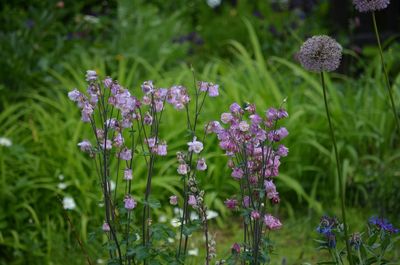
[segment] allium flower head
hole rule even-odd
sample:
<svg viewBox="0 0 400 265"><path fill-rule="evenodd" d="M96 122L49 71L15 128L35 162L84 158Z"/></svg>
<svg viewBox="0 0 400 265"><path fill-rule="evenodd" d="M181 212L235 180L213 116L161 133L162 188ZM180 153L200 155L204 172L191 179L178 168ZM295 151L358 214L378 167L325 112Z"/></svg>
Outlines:
<svg viewBox="0 0 400 265"><path fill-rule="evenodd" d="M353 4L354 4L356 9L360 12L371 12L384 9L390 4L390 0L353 0Z"/></svg>
<svg viewBox="0 0 400 265"><path fill-rule="evenodd" d="M314 36L305 41L299 52L298 56L300 62L305 69L314 72L320 72L325 71L330 72L335 70L339 67L342 56L342 48L340 44L336 42L333 38L325 35L319 36Z"/></svg>

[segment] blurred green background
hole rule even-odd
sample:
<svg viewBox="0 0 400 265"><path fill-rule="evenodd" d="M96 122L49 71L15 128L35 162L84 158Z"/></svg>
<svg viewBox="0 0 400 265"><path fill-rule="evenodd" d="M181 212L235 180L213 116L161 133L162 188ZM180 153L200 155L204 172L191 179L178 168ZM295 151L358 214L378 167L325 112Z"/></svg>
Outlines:
<svg viewBox="0 0 400 265"><path fill-rule="evenodd" d="M74 232L84 241L93 260L100 262L106 257L99 251L101 239L92 237L102 224L101 194L96 187L97 180L91 160L79 151L76 144L83 138L90 138L90 129L80 122L79 110L67 99L66 92L74 88L85 89L84 74L87 69L95 69L101 76L110 75L132 91L138 90L143 81L151 79L160 87L182 84L191 87L193 83L190 65L194 68L199 79L220 84L220 97L208 101L201 117L203 122L216 119L233 102L255 102L260 112L270 106L278 106L285 97L290 118L283 123L291 133L285 142L291 153L283 161L277 182L282 204L273 211L284 221L284 229L273 234L277 250L273 264L313 264L324 256L314 249L315 227L323 213L338 214L338 186L332 149L318 76L303 70L296 60L296 53L304 40L313 34L331 34L343 45L345 53L341 69L328 77L329 95L346 185L351 231L361 230L370 214L386 215L396 226L400 226L400 140L388 102L377 49L370 31L372 21L352 10L351 1L305 1L175 0L66 1L34 0L29 1L1 1L0 24L0 138L0 264L86 264L75 239ZM218 213L218 218L211 220L211 229L217 240L218 259L226 256L237 235L239 216L231 223L232 213L224 209L223 200L235 193L237 187L227 173L226 158L218 148L217 140L210 136L205 143L209 169L200 179L209 208ZM173 210L168 204L168 196L180 192L181 184L175 170L175 152L184 147L186 142L176 141L185 135L184 114L168 109L163 122L162 135L168 141L169 154L158 166L152 192L164 205L154 218L173 218ZM384 39L384 54L398 107L400 95L399 3L395 2L378 16ZM59 197L72 197L77 206L68 213L74 225L67 224ZM137 197L143 193L146 178L138 176L134 188ZM187 264L199 264L194 256ZM400 250L393 254L399 261Z"/></svg>

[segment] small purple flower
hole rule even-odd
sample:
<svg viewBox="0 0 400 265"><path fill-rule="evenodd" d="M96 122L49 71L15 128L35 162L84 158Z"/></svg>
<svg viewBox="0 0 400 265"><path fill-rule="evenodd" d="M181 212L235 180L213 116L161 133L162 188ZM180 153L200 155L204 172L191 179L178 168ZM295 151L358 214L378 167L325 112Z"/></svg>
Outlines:
<svg viewBox="0 0 400 265"><path fill-rule="evenodd" d="M219 96L219 85L215 84L210 84L209 87L208 93L210 97L215 97Z"/></svg>
<svg viewBox="0 0 400 265"><path fill-rule="evenodd" d="M119 153L119 157L120 159L128 161L131 160L132 156L132 153L130 149L126 148L125 148Z"/></svg>
<svg viewBox="0 0 400 265"><path fill-rule="evenodd" d="M160 143L157 147L157 155L162 156L166 156L167 154L167 144L164 142Z"/></svg>
<svg viewBox="0 0 400 265"><path fill-rule="evenodd" d="M229 123L233 118L232 114L230 113L222 113L221 116L221 121L225 124Z"/></svg>
<svg viewBox="0 0 400 265"><path fill-rule="evenodd" d="M239 244L238 243L234 243L232 247L232 250L233 254L239 254L241 250L241 248Z"/></svg>
<svg viewBox="0 0 400 265"><path fill-rule="evenodd" d="M149 125L151 125L153 122L153 117L149 114L151 113L147 112L146 113L143 120L144 124Z"/></svg>
<svg viewBox="0 0 400 265"><path fill-rule="evenodd" d="M113 83L113 81L111 77L106 77L103 81L104 86L107 88L111 88L111 87Z"/></svg>
<svg viewBox="0 0 400 265"><path fill-rule="evenodd" d="M145 81L142 85L141 87L143 92L146 94L149 94L153 92L154 91L153 82L151 81Z"/></svg>
<svg viewBox="0 0 400 265"><path fill-rule="evenodd" d="M260 213L258 211L254 210L251 212L251 218L256 220L257 219L261 218L260 217Z"/></svg>
<svg viewBox="0 0 400 265"><path fill-rule="evenodd" d="M135 200L129 195L127 195L124 200L124 206L128 211L133 209L135 208L137 204Z"/></svg>
<svg viewBox="0 0 400 265"><path fill-rule="evenodd" d="M239 104L235 102L236 103L231 104L230 109L231 113L234 114L239 114L243 111L242 110Z"/></svg>
<svg viewBox="0 0 400 265"><path fill-rule="evenodd" d="M170 201L170 204L173 205L177 205L178 203L178 197L175 195L173 195L169 197Z"/></svg>
<svg viewBox="0 0 400 265"><path fill-rule="evenodd" d="M193 152L199 154L203 149L203 143L202 143L198 141L197 140L196 136L194 137L192 142L188 142L187 145L189 146L188 150L190 151L188 152Z"/></svg>
<svg viewBox="0 0 400 265"><path fill-rule="evenodd" d="M207 165L205 159L206 158L200 158L197 162L197 170L201 171L205 171L207 169Z"/></svg>
<svg viewBox="0 0 400 265"><path fill-rule="evenodd" d="M68 91L68 96L71 101L77 102L82 96L81 92L80 92L76 89L73 90L69 92Z"/></svg>
<svg viewBox="0 0 400 265"><path fill-rule="evenodd" d="M96 71L92 70L87 70L86 73L86 81L91 82L92 82L97 80L97 75Z"/></svg>
<svg viewBox="0 0 400 265"><path fill-rule="evenodd" d="M89 140L83 140L82 142L78 143L79 148L80 146L81 151L85 152L89 152L87 153L91 152L92 148L92 146Z"/></svg>
<svg viewBox="0 0 400 265"><path fill-rule="evenodd" d="M282 224L279 219L269 214L266 214L264 217L264 222L266 226L269 230L277 230L281 228L282 226Z"/></svg>
<svg viewBox="0 0 400 265"><path fill-rule="evenodd" d="M250 197L248 196L244 196L243 201L243 205L246 209L247 208L250 206Z"/></svg>
<svg viewBox="0 0 400 265"><path fill-rule="evenodd" d="M179 165L177 170L178 174L182 175L186 175L188 173L189 169L188 165L184 163L183 163Z"/></svg>
<svg viewBox="0 0 400 265"><path fill-rule="evenodd" d="M285 146L283 145L279 145L277 152L278 155L282 157L286 157L288 155L289 149Z"/></svg>
<svg viewBox="0 0 400 265"><path fill-rule="evenodd" d="M102 230L105 232L109 232L111 230L109 224L106 222L104 222L102 226Z"/></svg>
<svg viewBox="0 0 400 265"><path fill-rule="evenodd" d="M378 217L374 216L369 219L369 223L376 226L379 229L381 229L387 232L395 234L399 232L399 229L394 227L388 220L381 217Z"/></svg>
<svg viewBox="0 0 400 265"><path fill-rule="evenodd" d="M231 209L235 209L237 207L238 203L236 199L226 199L228 200L224 200L226 201L224 202L227 208Z"/></svg>
<svg viewBox="0 0 400 265"><path fill-rule="evenodd" d="M124 179L127 180L132 180L133 178L132 171L133 170L128 168L124 170Z"/></svg>
<svg viewBox="0 0 400 265"><path fill-rule="evenodd" d="M235 168L234 168L231 175L234 179L239 180L242 178L244 173L242 169L237 167Z"/></svg>
<svg viewBox="0 0 400 265"><path fill-rule="evenodd" d="M114 139L114 144L116 147L120 147L122 146L124 142L124 138L123 138L121 133L118 133Z"/></svg>
<svg viewBox="0 0 400 265"><path fill-rule="evenodd" d="M192 206L196 206L197 202L196 197L193 195L189 195L188 204Z"/></svg>
<svg viewBox="0 0 400 265"><path fill-rule="evenodd" d="M106 141L102 140L101 143L101 145L100 145L103 150L105 149L106 150L111 150L112 148L112 141L107 139Z"/></svg>
<svg viewBox="0 0 400 265"><path fill-rule="evenodd" d="M350 238L350 245L356 250L360 249L362 243L362 239L361 234L357 232L357 233L352 234Z"/></svg>

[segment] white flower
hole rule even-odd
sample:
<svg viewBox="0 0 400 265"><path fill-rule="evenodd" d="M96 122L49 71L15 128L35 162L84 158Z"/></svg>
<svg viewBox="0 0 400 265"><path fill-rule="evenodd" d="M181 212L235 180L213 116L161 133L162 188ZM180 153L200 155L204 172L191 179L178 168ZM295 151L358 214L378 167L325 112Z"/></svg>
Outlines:
<svg viewBox="0 0 400 265"><path fill-rule="evenodd" d="M192 249L188 250L188 255L194 256L198 256L199 252L199 249L197 248Z"/></svg>
<svg viewBox="0 0 400 265"><path fill-rule="evenodd" d="M203 150L203 143L202 143L198 141L197 142L197 138L196 136L194 137L192 142L189 142L187 143L189 147L189 151L191 152L192 151L198 154L199 153Z"/></svg>
<svg viewBox="0 0 400 265"><path fill-rule="evenodd" d="M72 210L76 208L76 204L73 198L71 197L64 197L63 200L63 205L64 209L68 210Z"/></svg>
<svg viewBox="0 0 400 265"><path fill-rule="evenodd" d="M1 146L10 147L12 145L12 141L8 138L2 137L0 137L0 144Z"/></svg>
<svg viewBox="0 0 400 265"><path fill-rule="evenodd" d="M207 0L207 4L212 8L214 8L220 5L221 4L221 0Z"/></svg>
<svg viewBox="0 0 400 265"><path fill-rule="evenodd" d="M160 223L164 223L168 220L167 219L166 215L160 215L158 219L158 220Z"/></svg>
<svg viewBox="0 0 400 265"><path fill-rule="evenodd" d="M116 183L112 180L110 182L110 190L113 191L114 191L116 187Z"/></svg>
<svg viewBox="0 0 400 265"><path fill-rule="evenodd" d="M174 227L178 227L181 226L181 221L177 218L173 218L171 221L171 225Z"/></svg>
<svg viewBox="0 0 400 265"><path fill-rule="evenodd" d="M219 216L218 212L210 210L207 210L206 215L207 213L207 218L208 220L211 219L215 218Z"/></svg>
<svg viewBox="0 0 400 265"><path fill-rule="evenodd" d="M59 189L64 190L67 186L67 184L62 182L60 182L57 186Z"/></svg>
<svg viewBox="0 0 400 265"><path fill-rule="evenodd" d="M64 180L64 175L60 174L58 177L58 178L60 181Z"/></svg>

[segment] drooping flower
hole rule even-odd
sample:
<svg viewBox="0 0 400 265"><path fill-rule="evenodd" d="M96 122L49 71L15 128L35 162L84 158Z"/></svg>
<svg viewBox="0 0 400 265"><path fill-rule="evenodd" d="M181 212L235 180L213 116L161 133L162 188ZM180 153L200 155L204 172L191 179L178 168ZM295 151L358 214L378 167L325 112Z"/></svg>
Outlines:
<svg viewBox="0 0 400 265"><path fill-rule="evenodd" d="M232 114L230 113L222 113L221 116L221 121L225 124L229 123L233 118Z"/></svg>
<svg viewBox="0 0 400 265"><path fill-rule="evenodd" d="M87 70L86 73L86 81L91 82L92 82L97 80L97 75L96 71L92 70Z"/></svg>
<svg viewBox="0 0 400 265"><path fill-rule="evenodd" d="M105 232L109 232L111 230L109 224L106 222L104 222L102 226L102 230Z"/></svg>
<svg viewBox="0 0 400 265"><path fill-rule="evenodd" d="M207 165L205 159L206 158L200 158L197 162L197 170L201 171L205 171L207 169Z"/></svg>
<svg viewBox="0 0 400 265"><path fill-rule="evenodd" d="M203 150L203 143L202 143L199 141L197 141L197 137L195 135L192 142L188 142L187 145L189 146L188 150L190 151L188 152L193 152L198 154L199 153Z"/></svg>
<svg viewBox="0 0 400 265"><path fill-rule="evenodd" d="M103 81L104 86L107 88L111 88L111 87L113 83L113 81L111 77L106 77Z"/></svg>
<svg viewBox="0 0 400 265"><path fill-rule="evenodd" d="M277 230L281 228L282 224L279 219L269 214L266 214L264 217L264 222L266 226L269 230Z"/></svg>
<svg viewBox="0 0 400 265"><path fill-rule="evenodd" d="M238 243L234 243L232 247L232 253L235 254L239 254L241 249L239 244Z"/></svg>
<svg viewBox="0 0 400 265"><path fill-rule="evenodd" d="M80 92L76 89L73 90L69 92L68 91L68 96L70 100L76 102L82 97L82 93Z"/></svg>
<svg viewBox="0 0 400 265"><path fill-rule="evenodd" d="M254 219L259 219L260 217L260 213L258 211L254 210L251 212L251 218Z"/></svg>
<svg viewBox="0 0 400 265"><path fill-rule="evenodd" d="M177 205L178 203L178 197L175 195L173 195L169 197L170 201L169 201L171 205Z"/></svg>
<svg viewBox="0 0 400 265"><path fill-rule="evenodd" d="M128 161L131 160L132 156L132 151L130 149L126 148L125 148L119 153L119 157L120 159Z"/></svg>
<svg viewBox="0 0 400 265"><path fill-rule="evenodd" d="M127 210L131 210L135 208L137 204L137 202L129 195L127 195L124 200L124 206Z"/></svg>
<svg viewBox="0 0 400 265"><path fill-rule="evenodd" d="M68 197L64 197L62 202L63 204L64 209L68 210L72 210L76 208L76 204L73 198L66 196Z"/></svg>
<svg viewBox="0 0 400 265"><path fill-rule="evenodd" d="M177 170L178 174L182 175L186 175L188 173L189 169L188 165L184 163L183 163L179 165Z"/></svg>
<svg viewBox="0 0 400 265"><path fill-rule="evenodd" d="M196 197L193 195L189 195L188 204L192 206L196 206L197 202Z"/></svg>
<svg viewBox="0 0 400 265"><path fill-rule="evenodd" d="M353 4L354 4L356 9L360 12L371 12L381 10L387 8L387 7L390 3L390 0L353 0Z"/></svg>
<svg viewBox="0 0 400 265"><path fill-rule="evenodd" d="M243 176L244 173L242 169L237 167L233 169L231 176L237 180L240 180Z"/></svg>
<svg viewBox="0 0 400 265"><path fill-rule="evenodd" d="M146 94L149 94L153 92L154 90L153 82L151 81L145 81L142 85L141 87L143 92Z"/></svg>
<svg viewBox="0 0 400 265"><path fill-rule="evenodd" d="M339 67L342 56L342 49L341 45L332 38L328 36L324 35L314 36L305 41L300 50L298 54L299 61L305 69L314 72L321 72L325 71L330 72L335 70Z"/></svg>
<svg viewBox="0 0 400 265"><path fill-rule="evenodd" d="M224 202L227 208L231 209L235 209L237 207L237 203L238 204L236 199L226 199L228 200L224 200L226 201Z"/></svg>
<svg viewBox="0 0 400 265"><path fill-rule="evenodd" d="M91 152L92 148L92 146L89 140L83 140L83 141L77 144L80 147L81 151L86 152Z"/></svg>
<svg viewBox="0 0 400 265"><path fill-rule="evenodd" d="M133 178L132 169L127 168L127 169L124 170L124 180L132 180Z"/></svg>
<svg viewBox="0 0 400 265"><path fill-rule="evenodd" d="M167 154L167 144L165 142L161 142L163 143L158 144L157 149L157 154L160 156L166 156Z"/></svg>

